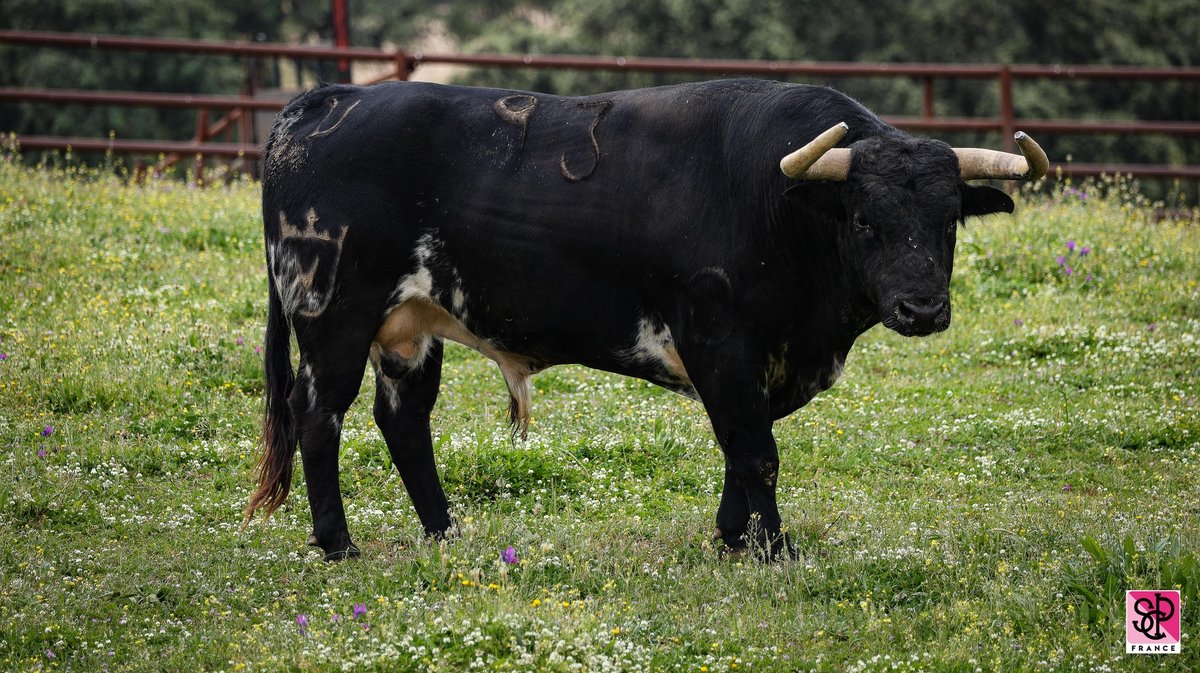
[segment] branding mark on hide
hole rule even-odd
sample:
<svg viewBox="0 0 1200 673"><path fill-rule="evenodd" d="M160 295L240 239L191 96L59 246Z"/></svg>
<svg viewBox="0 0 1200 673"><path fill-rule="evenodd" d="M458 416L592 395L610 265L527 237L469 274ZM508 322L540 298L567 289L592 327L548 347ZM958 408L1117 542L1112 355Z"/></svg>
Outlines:
<svg viewBox="0 0 1200 673"><path fill-rule="evenodd" d="M313 319L322 314L332 299L335 279L348 227L344 225L322 231L316 229L319 219L314 207L306 212L306 226L302 228L291 224L282 210L279 214L280 240L268 244L269 259L276 286L287 313Z"/></svg>
<svg viewBox="0 0 1200 673"><path fill-rule="evenodd" d="M597 101L579 104L578 108L582 110L596 110L595 116L588 129L588 135L592 150L590 163L584 167L573 168L567 154L563 154L560 159L560 170L565 179L573 183L582 181L591 176L595 170L600 159L600 149L596 134L597 127L612 105L611 101Z"/></svg>
<svg viewBox="0 0 1200 673"><path fill-rule="evenodd" d="M322 128L330 119L334 115L339 103L338 98L331 99L330 109L326 116L313 132L308 135L306 139L310 139L328 135L335 131L346 119L351 112L362 102L357 100L349 107L344 110L340 118L330 126Z"/></svg>

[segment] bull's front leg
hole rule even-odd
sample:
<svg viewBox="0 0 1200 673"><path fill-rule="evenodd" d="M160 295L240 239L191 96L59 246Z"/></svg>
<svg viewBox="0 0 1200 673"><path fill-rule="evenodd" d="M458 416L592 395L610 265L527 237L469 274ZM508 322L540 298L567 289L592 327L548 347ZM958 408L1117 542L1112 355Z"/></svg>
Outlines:
<svg viewBox="0 0 1200 673"><path fill-rule="evenodd" d="M725 482L717 515L718 534L730 549L740 550L750 546L769 560L795 553L788 536L782 532L776 492L779 463L778 449L772 433L772 423L759 367L748 357L729 357L729 351L710 357L693 357L687 368L712 424L717 440L725 455Z"/></svg>
<svg viewBox="0 0 1200 673"><path fill-rule="evenodd" d="M786 555L795 556L794 549L787 534L783 533L776 493L779 464L778 449L772 434L770 420L748 410L730 409L713 409L706 403L716 436L724 452L726 464L725 483L717 516L718 533L728 547L737 551L749 545L770 560ZM749 417L739 415L750 411Z"/></svg>

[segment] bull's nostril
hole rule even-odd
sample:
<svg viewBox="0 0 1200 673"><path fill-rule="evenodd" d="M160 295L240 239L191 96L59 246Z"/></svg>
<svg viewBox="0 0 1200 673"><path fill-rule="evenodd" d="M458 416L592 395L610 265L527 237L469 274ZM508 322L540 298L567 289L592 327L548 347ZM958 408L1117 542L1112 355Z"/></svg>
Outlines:
<svg viewBox="0 0 1200 673"><path fill-rule="evenodd" d="M942 312L946 304L945 300L920 300L916 301L902 300L899 307L901 315L910 319L916 322L924 322L933 320Z"/></svg>

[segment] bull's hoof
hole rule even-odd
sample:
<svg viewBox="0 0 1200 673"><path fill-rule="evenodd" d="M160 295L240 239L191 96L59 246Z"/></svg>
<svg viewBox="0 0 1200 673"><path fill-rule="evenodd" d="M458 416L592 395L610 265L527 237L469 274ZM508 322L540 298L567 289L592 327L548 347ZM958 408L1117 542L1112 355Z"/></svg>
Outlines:
<svg viewBox="0 0 1200 673"><path fill-rule="evenodd" d="M718 559L734 562L739 562L747 558L747 546L736 547L732 547L724 544L718 551Z"/></svg>
<svg viewBox="0 0 1200 673"><path fill-rule="evenodd" d="M718 554L721 559L735 559L739 560L745 557L748 546L745 537L745 531L727 531L717 527L714 531L712 538L714 542L719 541L722 543L718 549Z"/></svg>
<svg viewBox="0 0 1200 673"><path fill-rule="evenodd" d="M459 537L460 533L459 527L456 523L452 523L443 527L429 528L424 528L424 534L426 538L436 542L445 541L454 538Z"/></svg>
<svg viewBox="0 0 1200 673"><path fill-rule="evenodd" d="M723 545L719 552L722 558L740 559L750 556L764 562L772 562L782 560L794 560L799 556L787 533L777 532L773 533L760 529L753 532L744 531L730 532L717 528L712 539L722 541Z"/></svg>
<svg viewBox="0 0 1200 673"><path fill-rule="evenodd" d="M330 562L339 561L352 558L359 558L361 554L359 549L355 545L351 544L348 548L336 551L326 551L323 561Z"/></svg>
<svg viewBox="0 0 1200 673"><path fill-rule="evenodd" d="M320 547L324 553L323 560L329 562L342 560L350 558L359 558L361 554L360 550L351 542L347 539L342 542L329 545L322 545L314 533L307 540L307 544L310 546Z"/></svg>
<svg viewBox="0 0 1200 673"><path fill-rule="evenodd" d="M769 562L778 561L790 561L799 559L799 554L787 533L780 533L767 545L763 546L767 551L764 560Z"/></svg>
<svg viewBox="0 0 1200 673"><path fill-rule="evenodd" d="M799 556L788 534L779 532L771 533L762 530L755 538L749 548L752 553L762 561L768 562L796 560Z"/></svg>

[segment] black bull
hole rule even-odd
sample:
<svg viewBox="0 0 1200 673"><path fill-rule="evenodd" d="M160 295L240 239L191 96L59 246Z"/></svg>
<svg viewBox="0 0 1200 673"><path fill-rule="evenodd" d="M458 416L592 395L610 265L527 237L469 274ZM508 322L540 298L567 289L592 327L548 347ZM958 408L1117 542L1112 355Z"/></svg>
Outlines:
<svg viewBox="0 0 1200 673"><path fill-rule="evenodd" d="M529 416L529 376L553 364L574 363L649 380L702 402L725 456L724 486L717 516L717 533L732 549L757 544L769 556L788 550L775 497L779 457L771 425L833 384L856 337L878 322L908 336L938 332L950 324L949 284L956 225L966 216L1013 210L1013 202L997 189L967 186L965 177L997 177L996 161L1021 164L1008 178L1032 172L1014 155L987 154L982 174L946 144L902 134L847 97L830 89L739 79L571 98L503 90L397 83L368 87L328 86L300 95L280 113L266 147L263 202L270 294L265 350L266 406L259 484L246 513L275 510L286 500L298 441L313 519L311 539L330 559L358 554L348 532L338 480L339 430L369 361L376 374L374 416L427 534L442 535L452 523L433 457L429 420L439 389L443 339L461 342L498 362L508 388L514 430L524 433ZM291 329L300 349L299 369L293 373L289 351ZM780 159L821 134L805 151Z"/></svg>

